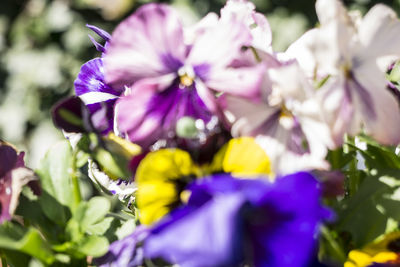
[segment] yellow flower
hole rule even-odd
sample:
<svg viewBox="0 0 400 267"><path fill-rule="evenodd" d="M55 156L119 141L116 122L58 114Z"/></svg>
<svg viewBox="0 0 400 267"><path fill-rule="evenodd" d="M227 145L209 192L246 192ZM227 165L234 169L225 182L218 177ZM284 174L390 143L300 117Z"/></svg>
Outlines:
<svg viewBox="0 0 400 267"><path fill-rule="evenodd" d="M186 185L196 179L218 172L232 173L234 175L242 177L254 177L271 174L270 162L268 157L264 151L256 143L253 138L247 137L244 137L230 140L215 156L210 165L197 166L192 160L188 152L178 149L162 149L148 154L141 162L137 170L135 179L138 187L136 195L137 206L139 210L139 219L142 224L152 224L160 219L183 202L187 201L190 196L190 192L185 189Z"/></svg>
<svg viewBox="0 0 400 267"><path fill-rule="evenodd" d="M361 250L353 250L349 252L348 256L348 260L345 262L344 267L366 267L371 265L374 263L382 263L395 262L400 264L400 259L399 255L400 249L400 232L395 232L384 236L382 240L379 240L368 245Z"/></svg>
<svg viewBox="0 0 400 267"><path fill-rule="evenodd" d="M137 205L140 212L139 217L141 224L151 224L159 219L180 203L179 193L184 189L178 187L185 185L185 179L190 180L197 176L198 170L187 152L179 149L162 149L148 154L141 162L137 170L135 179L137 183L138 188L136 196Z"/></svg>

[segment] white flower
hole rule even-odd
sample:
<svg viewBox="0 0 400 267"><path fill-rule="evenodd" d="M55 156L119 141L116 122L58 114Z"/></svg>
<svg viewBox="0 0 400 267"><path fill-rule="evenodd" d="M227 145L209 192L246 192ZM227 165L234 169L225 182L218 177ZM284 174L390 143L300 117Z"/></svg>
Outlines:
<svg viewBox="0 0 400 267"><path fill-rule="evenodd" d="M315 73L314 78L319 79L329 77L327 81L318 92L325 118L329 124L335 142L338 146L342 144L344 134L357 135L363 127L365 133L370 135L382 144L396 144L400 142L400 112L398 103L394 96L387 89L387 81L385 77L385 72L391 62L400 56L400 24L393 10L383 5L376 5L361 19L357 16L350 16L340 2L336 0L318 0L316 4L317 13L321 26L307 33L287 51L290 55L295 55L301 66L306 69L308 75Z"/></svg>
<svg viewBox="0 0 400 267"><path fill-rule="evenodd" d="M313 97L315 91L308 81L296 62L292 62L278 68L270 69L266 78L271 83L264 88L265 97L260 102L256 102L237 97L227 96L225 97L228 114L233 116L232 136L257 136L256 140L265 150L271 160L274 174L285 174L300 170L321 169L330 168L325 159L327 148L333 146L330 136L329 129L320 116L320 107Z"/></svg>

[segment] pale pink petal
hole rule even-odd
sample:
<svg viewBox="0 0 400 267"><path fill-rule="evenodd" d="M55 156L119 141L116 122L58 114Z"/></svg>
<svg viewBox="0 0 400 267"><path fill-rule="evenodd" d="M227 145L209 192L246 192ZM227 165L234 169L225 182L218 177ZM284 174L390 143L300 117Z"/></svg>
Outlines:
<svg viewBox="0 0 400 267"><path fill-rule="evenodd" d="M247 46L251 44L251 40L252 38L249 30L243 23L232 21L229 23L221 22L217 24L217 26L209 28L200 36L196 40L191 50L186 63L193 66L206 64L214 68L225 67L231 63L240 54L242 46Z"/></svg>
<svg viewBox="0 0 400 267"><path fill-rule="evenodd" d="M121 97L117 102L116 106L117 114L117 118L118 128L120 132L129 134L129 130L130 131L141 125L146 115L147 110L147 106L146 104L156 92L156 85L151 84L147 84L141 83L142 89L140 93L133 92L132 94L125 96Z"/></svg>
<svg viewBox="0 0 400 267"><path fill-rule="evenodd" d="M160 77L145 79L139 81L130 88L130 94L122 97L117 101L116 108L116 120L118 127L118 132L128 135L129 139L139 142L146 141L145 139L151 134L158 135L161 129L159 129L160 123L158 118L148 118L147 104L155 94L163 90L167 87L171 85L175 77L174 75L167 75L169 74Z"/></svg>
<svg viewBox="0 0 400 267"><path fill-rule="evenodd" d="M271 48L272 38L272 32L269 24L267 20L264 15L255 11L255 6L252 2L245 0L228 0L225 6L221 10L221 20L228 22L231 20L241 21L242 22L249 27L252 37L253 37L252 46L263 51L272 52L272 46Z"/></svg>
<svg viewBox="0 0 400 267"><path fill-rule="evenodd" d="M186 52L186 47L183 41L183 32L181 24L174 11L165 5L157 4L148 4L138 9L133 15L129 17L120 24L113 33L104 58L105 72L105 76L106 82L116 87L122 87L125 85L130 85L134 82L142 78L153 77L176 71L182 64L184 60Z"/></svg>
<svg viewBox="0 0 400 267"><path fill-rule="evenodd" d="M185 44L189 45L193 45L193 44L199 35L200 37L208 28L215 27L218 23L218 19L219 21L218 15L214 13L208 13L205 17L192 26L184 28L184 36Z"/></svg>
<svg viewBox="0 0 400 267"><path fill-rule="evenodd" d="M262 84L265 73L265 69L264 65L260 64L255 66L249 67L236 68L216 69L212 69L209 74L206 80L204 81L207 86L212 89L219 92L225 92L234 95L249 97L255 97L260 96L260 88Z"/></svg>
<svg viewBox="0 0 400 267"><path fill-rule="evenodd" d="M259 13L255 13L253 16L254 22L257 26L251 29L251 33L253 37L253 39L252 46L262 51L268 52L272 52L272 32L268 21L263 14Z"/></svg>
<svg viewBox="0 0 400 267"><path fill-rule="evenodd" d="M261 133L259 131L267 130L262 127L268 119L276 113L277 109L271 107L264 103L258 103L245 99L241 97L237 97L229 95L224 95L223 99L225 103L225 113L227 114L229 121L234 122L231 130L231 134L235 137L240 136L248 136Z"/></svg>

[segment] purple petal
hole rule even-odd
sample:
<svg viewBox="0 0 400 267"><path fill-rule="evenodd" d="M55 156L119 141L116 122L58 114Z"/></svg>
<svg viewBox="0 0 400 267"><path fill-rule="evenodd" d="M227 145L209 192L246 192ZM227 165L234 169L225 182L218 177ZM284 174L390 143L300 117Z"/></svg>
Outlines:
<svg viewBox="0 0 400 267"><path fill-rule="evenodd" d="M134 14L122 22L112 34L112 38L107 49L105 57L106 81L117 88L130 85L139 79L159 76L165 74L176 72L184 60L186 53L186 46L184 45L182 27L175 12L167 6L162 4L147 4L138 9Z"/></svg>
<svg viewBox="0 0 400 267"><path fill-rule="evenodd" d="M93 25L87 24L86 23L86 27L87 27L97 34L98 35L104 40L107 42L110 41L111 37L111 35L107 32Z"/></svg>
<svg viewBox="0 0 400 267"><path fill-rule="evenodd" d="M309 261L313 260L317 239L318 227L321 221L331 218L331 213L321 206L319 185L313 176L307 173L297 173L284 177L278 178L274 184L265 179L237 179L225 174L216 175L212 177L198 180L188 188L192 192L187 206L174 211L157 225L144 242L144 250L145 256L150 258L161 257L171 263L176 263L182 266L240 266L244 263L251 266L306 266Z"/></svg>
<svg viewBox="0 0 400 267"><path fill-rule="evenodd" d="M108 253L100 258L94 260L95 264L103 267L108 266L122 266L129 267L138 266L143 263L143 253L142 249L137 245L144 240L147 235L149 230L144 227L138 226L132 234L128 236L123 239L114 242L110 245Z"/></svg>
<svg viewBox="0 0 400 267"><path fill-rule="evenodd" d="M116 100L121 93L105 83L104 78L103 60L100 58L96 58L84 64L77 78L74 83L76 95L86 104L92 116L92 122L95 129L104 134L113 129L114 107Z"/></svg>
<svg viewBox="0 0 400 267"><path fill-rule="evenodd" d="M103 134L107 134L109 132L113 130L114 124L114 109L116 101L116 99L112 99L110 100L105 101L102 103L96 103L87 105L88 108L91 114L92 114L91 119L92 124L95 129Z"/></svg>
<svg viewBox="0 0 400 267"><path fill-rule="evenodd" d="M58 102L53 106L51 111L53 122L56 127L61 129L67 132L74 132L78 133L85 132L87 131L85 130L90 128L88 121L88 114L84 114L86 108L86 113L88 113L87 109L79 97L74 96L62 100Z"/></svg>
<svg viewBox="0 0 400 267"><path fill-rule="evenodd" d="M16 150L12 147L0 141L0 177L2 177L14 167L17 162L17 154Z"/></svg>
<svg viewBox="0 0 400 267"><path fill-rule="evenodd" d="M172 263L179 263L181 267L235 266L235 263L242 260L241 253L237 250L241 246L234 246L237 242L238 234L235 230L240 227L239 213L245 201L244 197L233 194L222 197L213 199L200 207L195 211L175 220L161 231L154 230L145 242L144 248L146 257L153 258L161 257L166 260ZM175 237L181 237L179 241Z"/></svg>
<svg viewBox="0 0 400 267"><path fill-rule="evenodd" d="M359 98L362 111L368 118L372 120L376 120L377 119L377 115L375 111L375 109L373 105L373 101L371 96L367 90L354 78L348 80L345 86L345 88L347 86L351 88L347 89L347 87L346 90L352 90Z"/></svg>
<svg viewBox="0 0 400 267"><path fill-rule="evenodd" d="M0 207L1 211L0 216L0 224L4 222L3 221L12 219L11 218L10 209L10 204L12 196L12 187L11 170L4 175L4 176L0 177Z"/></svg>
<svg viewBox="0 0 400 267"><path fill-rule="evenodd" d="M105 47L96 41L93 37L89 35L89 37L91 41L94 45L95 46L97 51L104 53L105 51Z"/></svg>
<svg viewBox="0 0 400 267"><path fill-rule="evenodd" d="M196 119L201 119L206 123L211 120L212 114L204 103L197 92L195 83L189 88L183 87L176 81L163 91L159 91L159 86L155 80L144 80L134 85L132 89L132 94L122 98L118 101L117 116L118 125L121 131L127 133L131 141L146 146L152 144L158 140L164 138L168 139L174 136L176 122L181 118L185 116L189 116Z"/></svg>
<svg viewBox="0 0 400 267"><path fill-rule="evenodd" d="M114 89L112 87L105 83L104 74L103 59L99 58L96 58L89 61L83 65L77 78L74 83L76 95L80 97L87 104L97 103L106 100L115 98L119 96L121 92ZM93 93L90 95L85 95L85 94Z"/></svg>

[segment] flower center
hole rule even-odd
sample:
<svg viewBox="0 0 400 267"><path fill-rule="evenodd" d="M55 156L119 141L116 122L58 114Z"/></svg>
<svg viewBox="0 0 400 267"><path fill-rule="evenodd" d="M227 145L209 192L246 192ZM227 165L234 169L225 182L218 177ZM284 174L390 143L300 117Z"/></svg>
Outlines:
<svg viewBox="0 0 400 267"><path fill-rule="evenodd" d="M282 126L287 129L291 129L294 126L295 122L294 117L290 110L283 104L282 104L280 113L279 117L279 121Z"/></svg>
<svg viewBox="0 0 400 267"><path fill-rule="evenodd" d="M185 86L186 87L190 87L194 82L195 77L195 73L192 66L185 65L178 70L178 75L180 79L180 83L184 89Z"/></svg>

